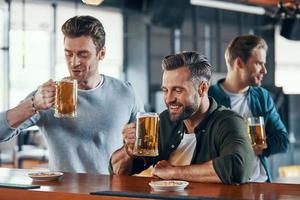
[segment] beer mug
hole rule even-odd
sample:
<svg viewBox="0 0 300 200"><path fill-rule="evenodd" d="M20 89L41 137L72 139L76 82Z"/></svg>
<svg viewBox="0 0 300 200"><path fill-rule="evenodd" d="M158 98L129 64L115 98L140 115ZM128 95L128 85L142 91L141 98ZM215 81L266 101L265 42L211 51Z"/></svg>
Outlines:
<svg viewBox="0 0 300 200"><path fill-rule="evenodd" d="M248 135L250 139L252 146L255 146L260 148L263 149L267 148L267 144L265 131L264 124L264 118L261 116L257 117L250 117L247 119L248 123Z"/></svg>
<svg viewBox="0 0 300 200"><path fill-rule="evenodd" d="M141 112L137 113L136 132L136 139L133 151L133 155L138 156L158 156L158 135L159 119L159 115L156 113L146 113L148 112L140 113Z"/></svg>
<svg viewBox="0 0 300 200"><path fill-rule="evenodd" d="M73 80L65 78L61 80L56 82L56 88L55 107L55 111L54 116L59 118L64 117L76 117L77 115L77 80Z"/></svg>

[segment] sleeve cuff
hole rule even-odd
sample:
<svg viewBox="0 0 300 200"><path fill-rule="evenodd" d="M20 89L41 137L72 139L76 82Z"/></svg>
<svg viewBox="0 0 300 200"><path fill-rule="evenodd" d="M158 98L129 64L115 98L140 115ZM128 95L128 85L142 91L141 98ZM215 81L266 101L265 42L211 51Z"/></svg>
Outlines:
<svg viewBox="0 0 300 200"><path fill-rule="evenodd" d="M8 136L7 134L12 132L16 130L16 129L11 127L8 122L7 119L6 115L7 111L2 111L4 112L0 112L0 141L5 141L5 140Z"/></svg>

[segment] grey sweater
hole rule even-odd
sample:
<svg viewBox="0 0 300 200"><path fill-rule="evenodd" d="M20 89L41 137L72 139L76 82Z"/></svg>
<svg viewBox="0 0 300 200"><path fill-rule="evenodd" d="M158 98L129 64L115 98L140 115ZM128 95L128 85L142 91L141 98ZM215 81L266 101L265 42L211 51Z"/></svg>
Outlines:
<svg viewBox="0 0 300 200"><path fill-rule="evenodd" d="M112 153L123 145L121 133L124 125L135 120L136 112L143 111L143 107L141 103L136 97L131 85L125 81L125 83L111 77L103 76L104 80L102 84L91 90L78 90L78 97L77 118L56 118L53 116L54 112L53 108L43 111L35 115L26 121L19 127L15 129L9 126L6 117L6 111L0 113L0 141L6 141L18 134L25 128L35 125L39 127L47 143L49 150L49 166L50 170L61 171L91 173L97 173L108 174L108 167L109 159Z"/></svg>

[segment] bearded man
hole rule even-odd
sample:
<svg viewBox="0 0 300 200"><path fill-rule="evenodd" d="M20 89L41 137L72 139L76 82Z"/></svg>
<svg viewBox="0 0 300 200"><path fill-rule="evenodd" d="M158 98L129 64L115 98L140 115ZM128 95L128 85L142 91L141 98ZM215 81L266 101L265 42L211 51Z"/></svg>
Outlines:
<svg viewBox="0 0 300 200"><path fill-rule="evenodd" d="M247 127L242 117L236 113L223 107L218 105L214 99L208 96L209 83L211 76L211 66L205 57L195 52L185 52L165 57L162 62L163 73L162 88L164 95L164 99L167 109L160 114L159 145L159 155L156 157L138 157L131 155L135 140L135 123L131 123L126 125L123 130L123 138L125 142L124 146L112 154L110 165L111 172L115 174L132 175L140 172L152 165L154 166L152 175L164 179L175 179L202 182L220 182L228 184L236 184L247 182L250 177L254 155L247 134Z"/></svg>

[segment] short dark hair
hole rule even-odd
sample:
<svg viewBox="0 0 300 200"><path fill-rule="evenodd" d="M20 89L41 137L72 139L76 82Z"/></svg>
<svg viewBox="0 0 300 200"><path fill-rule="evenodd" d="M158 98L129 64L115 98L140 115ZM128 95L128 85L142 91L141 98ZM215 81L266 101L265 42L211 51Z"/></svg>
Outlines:
<svg viewBox="0 0 300 200"><path fill-rule="evenodd" d="M186 67L190 70L191 74L191 78L194 84L198 84L204 79L208 80L209 82L212 74L212 68L206 57L196 52L191 51L189 52L184 52L172 55L166 56L162 61L162 66L163 70L173 70L182 67Z"/></svg>
<svg viewBox="0 0 300 200"><path fill-rule="evenodd" d="M74 16L66 21L63 25L61 29L65 37L74 38L84 36L90 36L92 39L96 47L96 51L98 52L104 47L105 43L105 32L102 23L97 19L91 16Z"/></svg>
<svg viewBox="0 0 300 200"><path fill-rule="evenodd" d="M264 39L258 36L252 35L240 35L235 38L231 41L227 47L225 54L225 58L228 65L232 66L236 58L241 58L244 63L248 63L247 62L250 57L252 53L252 50L256 48L261 49L265 49L267 52L268 47Z"/></svg>

